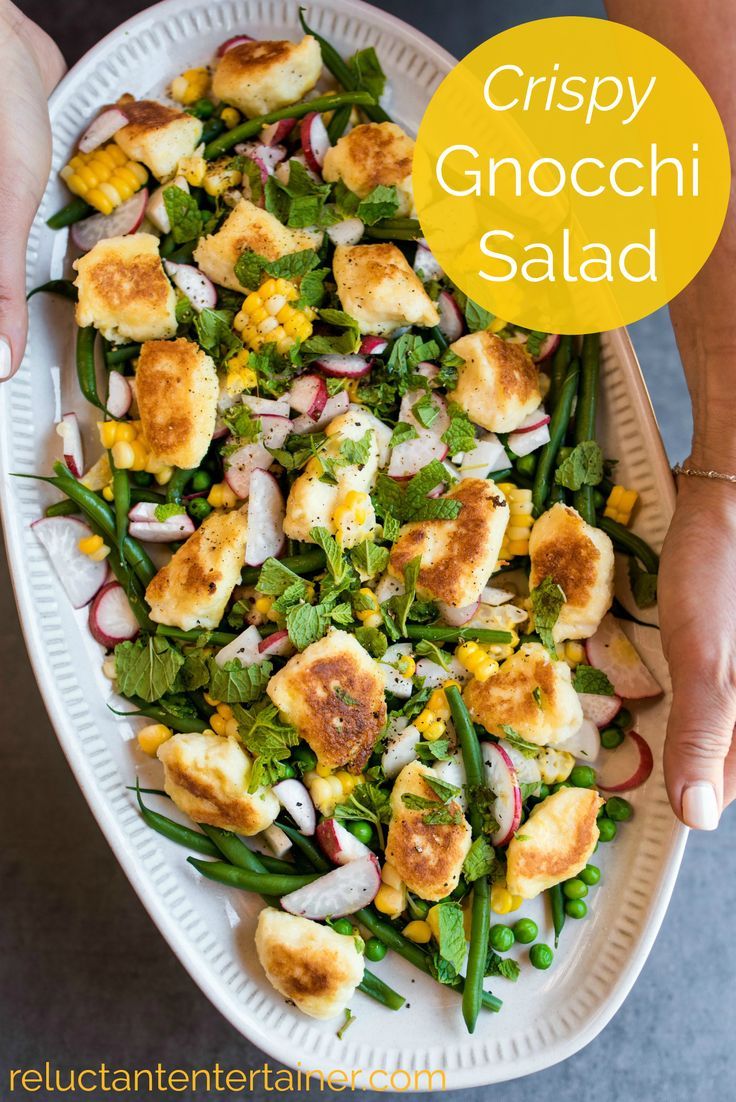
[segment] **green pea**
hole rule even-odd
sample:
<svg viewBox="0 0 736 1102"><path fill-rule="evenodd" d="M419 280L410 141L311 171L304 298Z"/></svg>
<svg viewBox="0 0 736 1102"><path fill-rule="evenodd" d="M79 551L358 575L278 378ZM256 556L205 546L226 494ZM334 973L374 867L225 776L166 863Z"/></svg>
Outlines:
<svg viewBox="0 0 736 1102"><path fill-rule="evenodd" d="M212 101L207 98L201 98L195 102L192 106L188 108L186 113L191 114L202 120L208 119L213 115L214 109L214 105Z"/></svg>
<svg viewBox="0 0 736 1102"><path fill-rule="evenodd" d="M578 875L578 878L583 881L584 884L591 886L598 884L601 878L601 874L600 870L597 866L588 864Z"/></svg>
<svg viewBox="0 0 736 1102"><path fill-rule="evenodd" d="M522 474L532 477L535 473L537 462L537 457L533 453L519 458L515 462L516 469Z"/></svg>
<svg viewBox="0 0 736 1102"><path fill-rule="evenodd" d="M599 832L599 838L600 842L610 842L615 838L617 831L616 823L610 819L604 818L598 822Z"/></svg>
<svg viewBox="0 0 736 1102"><path fill-rule="evenodd" d="M196 520L202 520L210 514L212 508L205 498L196 498L191 500L187 504L187 511L192 518Z"/></svg>
<svg viewBox="0 0 736 1102"><path fill-rule="evenodd" d="M604 508L606 499L602 493L598 490L593 490L593 505L597 512Z"/></svg>
<svg viewBox="0 0 736 1102"><path fill-rule="evenodd" d="M522 944L528 944L534 941L538 934L538 926L532 919L526 918L522 918L517 921L513 927L514 936L516 941Z"/></svg>
<svg viewBox="0 0 736 1102"><path fill-rule="evenodd" d="M567 916L573 919L581 919L585 917L587 913L587 906L582 899L568 899L565 904L565 912Z"/></svg>
<svg viewBox="0 0 736 1102"><path fill-rule="evenodd" d="M492 948L498 952L505 952L509 950L514 943L515 937L514 932L510 927L503 924L496 924L491 927L489 940Z"/></svg>
<svg viewBox="0 0 736 1102"><path fill-rule="evenodd" d="M212 483L212 479L209 473L204 470L197 470L193 476L191 482L191 487L193 492L201 492L210 489Z"/></svg>
<svg viewBox="0 0 736 1102"><path fill-rule="evenodd" d="M622 708L617 715L614 720L615 725L625 731L631 729L633 722L633 716L630 710L626 708Z"/></svg>
<svg viewBox="0 0 736 1102"><path fill-rule="evenodd" d="M373 838L373 826L367 821L358 820L356 821L351 821L346 824L348 831L357 839L366 845L370 844Z"/></svg>
<svg viewBox="0 0 736 1102"><path fill-rule="evenodd" d="M588 887L581 878L574 878L565 882L562 886L563 893L568 900L579 900L588 895Z"/></svg>
<svg viewBox="0 0 736 1102"><path fill-rule="evenodd" d="M380 939L373 937L368 940L365 944L365 957L372 962L376 962L380 961L386 956L387 948L385 944Z"/></svg>
<svg viewBox="0 0 736 1102"><path fill-rule="evenodd" d="M543 783L540 786L538 798L541 800L545 800L550 793L550 789L548 785Z"/></svg>
<svg viewBox="0 0 736 1102"><path fill-rule="evenodd" d="M342 935L350 936L354 934L354 930L351 922L346 918L340 918L335 921L332 924L333 929L338 933Z"/></svg>
<svg viewBox="0 0 736 1102"><path fill-rule="evenodd" d="M607 815L609 819L615 822L621 822L630 820L633 815L633 807L626 799L614 796L608 799L605 806Z"/></svg>
<svg viewBox="0 0 736 1102"><path fill-rule="evenodd" d="M568 779L573 787L590 788L594 786L596 781L596 771L589 766L574 766Z"/></svg>
<svg viewBox="0 0 736 1102"><path fill-rule="evenodd" d="M613 726L603 729L600 733L600 739L602 747L606 749L614 749L620 745L624 739L624 732L618 727Z"/></svg>
<svg viewBox="0 0 736 1102"><path fill-rule="evenodd" d="M290 779L296 777L296 769L291 764L287 762L282 764L280 770L283 779Z"/></svg>
<svg viewBox="0 0 736 1102"><path fill-rule="evenodd" d="M558 452L558 465L565 461L564 460L568 458L571 453L573 449L568 446L561 446Z"/></svg>
<svg viewBox="0 0 736 1102"><path fill-rule="evenodd" d="M532 946L529 953L530 963L536 968L540 970L545 970L549 968L553 962L554 956L552 949L547 945L543 943L537 943Z"/></svg>
<svg viewBox="0 0 736 1102"><path fill-rule="evenodd" d="M316 767L317 761L316 755L308 745L304 743L300 743L295 749L293 753L293 757L303 772L308 772L312 770ZM350 829L350 823L347 828Z"/></svg>
<svg viewBox="0 0 736 1102"><path fill-rule="evenodd" d="M150 473L143 471L130 471L130 477L131 481L134 486L143 488L148 487L153 483L153 477Z"/></svg>

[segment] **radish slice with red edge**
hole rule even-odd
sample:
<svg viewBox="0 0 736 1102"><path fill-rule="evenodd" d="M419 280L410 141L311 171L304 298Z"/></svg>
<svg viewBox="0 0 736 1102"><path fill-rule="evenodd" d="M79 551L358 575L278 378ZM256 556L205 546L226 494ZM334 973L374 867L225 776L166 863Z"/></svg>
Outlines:
<svg viewBox="0 0 736 1102"><path fill-rule="evenodd" d="M260 566L267 558L277 557L283 552L285 540L283 525L285 516L285 506L284 499L277 481L268 471L256 468L251 473L248 512L248 531L245 555L245 563L249 566Z"/></svg>
<svg viewBox="0 0 736 1102"><path fill-rule="evenodd" d="M93 121L84 133L78 144L79 152L85 154L91 152L107 141L122 128L128 124L128 118L119 107L111 107L101 112Z"/></svg>
<svg viewBox="0 0 736 1102"><path fill-rule="evenodd" d="M289 417L289 403L286 398L277 400L267 399L251 395L243 395L241 399L241 403L247 406L255 416L268 415Z"/></svg>
<svg viewBox="0 0 736 1102"><path fill-rule="evenodd" d="M597 787L613 793L628 791L643 785L652 773L654 763L651 749L645 739L635 731L628 731L622 743L616 749L604 752L605 756L597 768Z"/></svg>
<svg viewBox="0 0 736 1102"><path fill-rule="evenodd" d="M194 310L199 313L206 309L212 309L216 306L217 298L217 293L214 285L210 279L196 267L192 265L164 260L165 270L179 290L186 296Z"/></svg>
<svg viewBox="0 0 736 1102"><path fill-rule="evenodd" d="M441 619L450 626L459 627L469 622L477 613L480 602L479 600L463 607L458 607L450 605L444 602L438 602L437 605Z"/></svg>
<svg viewBox="0 0 736 1102"><path fill-rule="evenodd" d="M364 336L361 342L359 351L362 356L379 356L387 349L389 341L384 338L377 336L369 336Z"/></svg>
<svg viewBox="0 0 736 1102"><path fill-rule="evenodd" d="M327 235L333 244L337 246L350 246L358 244L363 237L365 226L361 219L356 217L343 220L331 226L327 227L326 231Z"/></svg>
<svg viewBox="0 0 736 1102"><path fill-rule="evenodd" d="M584 718L580 728L576 732L557 743L555 748L566 751L571 754L577 759L590 763L597 759L601 751L601 746L598 728L592 721Z"/></svg>
<svg viewBox="0 0 736 1102"><path fill-rule="evenodd" d="M130 235L138 229L144 217L149 194L147 188L143 188L108 215L96 214L74 224L71 230L72 243L80 250L86 252L93 248L99 241L112 237Z"/></svg>
<svg viewBox="0 0 736 1102"><path fill-rule="evenodd" d="M439 313L439 326L440 331L447 341L451 343L458 339L462 334L464 329L464 321L462 313L454 297L448 291L442 290L438 296L437 305Z"/></svg>
<svg viewBox="0 0 736 1102"><path fill-rule="evenodd" d="M283 119L278 121L264 126L261 131L261 139L263 144L271 146L281 143L286 139L297 122L295 117Z"/></svg>
<svg viewBox="0 0 736 1102"><path fill-rule="evenodd" d="M314 835L316 827L316 811L310 795L305 785L300 781L294 778L288 778L273 785L272 791L285 811L289 814L301 834L307 836Z"/></svg>
<svg viewBox="0 0 736 1102"><path fill-rule="evenodd" d="M129 512L129 532L132 537L146 542L163 543L182 540L187 538L194 533L195 529L194 523L187 513L183 511L168 517L164 520L158 520L156 516L157 504L148 502L136 503Z"/></svg>
<svg viewBox="0 0 736 1102"><path fill-rule="evenodd" d="M89 630L95 640L108 649L112 649L119 643L133 639L139 634L139 626L124 589L116 580L103 585L94 598L89 608Z"/></svg>
<svg viewBox="0 0 736 1102"><path fill-rule="evenodd" d="M529 432L548 424L551 420L550 416L546 414L544 410L540 408L527 416L520 425L514 431L514 435Z"/></svg>
<svg viewBox="0 0 736 1102"><path fill-rule="evenodd" d="M57 517L43 517L31 524L31 528L46 552L73 608L82 608L90 602L104 583L107 573L106 560L95 561L79 549L79 541L94 534L89 526L75 517L61 516Z"/></svg>
<svg viewBox="0 0 736 1102"><path fill-rule="evenodd" d="M502 846L509 842L520 825L522 810L522 795L516 771L511 759L504 749L494 743L482 742L481 749L485 770L486 784L496 796L492 812L499 828L489 837L493 846Z"/></svg>
<svg viewBox="0 0 736 1102"><path fill-rule="evenodd" d="M327 375L333 377L358 378L363 377L371 371L371 363L369 359L357 354L348 354L346 355L325 355L314 361L316 365Z"/></svg>
<svg viewBox="0 0 736 1102"><path fill-rule="evenodd" d="M286 629L282 629L274 632L262 639L258 645L259 654L266 658L277 657L289 657L294 653L295 649Z"/></svg>
<svg viewBox="0 0 736 1102"><path fill-rule="evenodd" d="M439 263L429 248L421 243L418 242L413 265L414 270L424 282L441 279L444 273Z"/></svg>
<svg viewBox="0 0 736 1102"><path fill-rule="evenodd" d="M288 395L289 405L298 413L308 415L312 420L317 421L322 413L328 398L328 389L324 380L320 375L308 374L297 378L292 382Z"/></svg>
<svg viewBox="0 0 736 1102"><path fill-rule="evenodd" d="M228 485L239 498L246 499L249 494L252 476L255 470L267 470L273 462L273 456L259 441L243 446L233 453L226 457L224 465L224 478Z"/></svg>
<svg viewBox="0 0 736 1102"><path fill-rule="evenodd" d="M265 168L267 176L272 174L277 165L287 157L287 150L283 145L273 144L268 144L261 142L244 142L235 146L235 152L255 161L260 167Z"/></svg>
<svg viewBox="0 0 736 1102"><path fill-rule="evenodd" d="M561 338L559 334L547 334L541 344L537 355L533 357L535 363L540 363L552 356L559 346Z"/></svg>
<svg viewBox="0 0 736 1102"><path fill-rule="evenodd" d="M530 454L549 442L550 436L548 424L546 423L541 426L521 432L510 434L507 439L509 449L519 458Z"/></svg>
<svg viewBox="0 0 736 1102"><path fill-rule="evenodd" d="M293 431L298 434L307 434L320 430L338 416L347 411L350 403L348 394L343 390L328 398L321 414L316 421L308 415L303 415L293 421Z"/></svg>
<svg viewBox="0 0 736 1102"><path fill-rule="evenodd" d="M444 460L448 453L447 445L443 442L433 433L426 429L420 429L416 438L405 441L393 447L387 473L390 477L399 478L411 477L416 474L434 459Z"/></svg>
<svg viewBox="0 0 736 1102"><path fill-rule="evenodd" d="M589 720L599 728L605 727L611 723L620 710L622 702L620 697L613 695L609 695L586 693L578 693L579 698L585 719Z"/></svg>
<svg viewBox="0 0 736 1102"><path fill-rule="evenodd" d="M358 859L369 857L371 853L370 849L343 826L341 822L334 818L329 818L322 821L316 829L316 838L325 855L335 864L341 866Z"/></svg>
<svg viewBox="0 0 736 1102"><path fill-rule="evenodd" d="M241 34L233 36L219 45L216 52L217 58L221 57L227 52L237 46L250 42L256 41L253 37Z"/></svg>
<svg viewBox="0 0 736 1102"><path fill-rule="evenodd" d="M107 410L114 419L122 418L128 411L132 403L132 390L126 377L119 372L112 370L108 376L108 385Z"/></svg>
<svg viewBox="0 0 736 1102"><path fill-rule="evenodd" d="M381 765L385 776L389 779L396 777L406 765L417 759L416 746L422 739L422 735L413 724L409 724L403 729L388 737L381 761Z"/></svg>
<svg viewBox="0 0 736 1102"><path fill-rule="evenodd" d="M307 162L314 172L320 174L325 157L331 146L329 136L321 115L316 112L311 112L302 119L300 130L302 148Z"/></svg>
<svg viewBox="0 0 736 1102"><path fill-rule="evenodd" d="M77 415L73 412L63 414L62 419L56 426L56 430L63 443L63 456L64 462L73 475L77 478L81 478L84 470L84 464L82 438Z"/></svg>
<svg viewBox="0 0 736 1102"><path fill-rule="evenodd" d="M238 660L245 667L265 661L266 656L260 651L261 636L256 626L250 625L233 640L219 650L215 656L215 661L218 666L223 667L227 661Z"/></svg>
<svg viewBox="0 0 736 1102"><path fill-rule="evenodd" d="M263 444L268 448L281 448L292 431L292 423L289 418L280 415L262 414L260 418Z"/></svg>
<svg viewBox="0 0 736 1102"><path fill-rule="evenodd" d="M402 399L399 412L399 420L410 424L419 432L429 432L438 437L442 436L450 425L450 419L444 397L435 391L429 392L417 389L407 392ZM434 417L429 425L424 425L414 412L414 406L419 402L424 403L427 398L431 404L431 409L428 404L424 416L428 421L427 412ZM431 368L435 365L427 365Z"/></svg>
<svg viewBox="0 0 736 1102"><path fill-rule="evenodd" d="M664 691L649 670L615 618L609 612L603 619L595 634L585 642L585 646L589 664L604 672L613 686L616 693L624 699L643 699L658 696Z"/></svg>
<svg viewBox="0 0 736 1102"><path fill-rule="evenodd" d="M485 479L493 472L509 467L510 462L503 444L493 433L486 438L477 440L474 448L464 453L459 472L459 479L476 478Z"/></svg>
<svg viewBox="0 0 736 1102"><path fill-rule="evenodd" d="M282 897L281 906L289 913L316 920L323 920L352 914L372 902L378 892L381 882L380 866L374 854L370 853L328 873L307 885Z"/></svg>

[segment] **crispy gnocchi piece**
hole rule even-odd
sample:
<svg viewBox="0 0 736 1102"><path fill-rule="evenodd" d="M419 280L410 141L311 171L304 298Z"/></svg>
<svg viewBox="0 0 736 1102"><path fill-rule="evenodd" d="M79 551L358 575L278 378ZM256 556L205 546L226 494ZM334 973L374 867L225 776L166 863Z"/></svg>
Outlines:
<svg viewBox="0 0 736 1102"><path fill-rule="evenodd" d="M160 181L174 175L179 159L192 153L200 141L202 133L202 121L189 114L156 101L142 100L125 102L122 107L130 122L114 135L115 142L128 156L145 164Z"/></svg>
<svg viewBox="0 0 736 1102"><path fill-rule="evenodd" d="M540 643L527 643L504 661L497 673L483 682L472 679L464 690L464 699L473 720L481 725L491 734L500 738L504 736L503 726L509 726L524 739L541 746L553 745L580 730L583 717L580 700L572 685L570 668L565 661L553 661L546 649Z"/></svg>
<svg viewBox="0 0 736 1102"><path fill-rule="evenodd" d="M572 787L563 787L535 806L519 832L511 841L507 850L507 887L510 892L525 899L533 899L547 888L573 877L583 869L592 854L599 837L597 821L598 812L604 801L596 790Z"/></svg>
<svg viewBox="0 0 736 1102"><path fill-rule="evenodd" d="M593 635L612 603L614 594L614 556L612 542L606 533L589 525L576 510L559 502L539 517L532 528L529 545L531 563L530 588L536 587L548 576L564 591L565 601L553 631L554 640L587 638Z"/></svg>
<svg viewBox="0 0 736 1102"><path fill-rule="evenodd" d="M318 247L321 242L321 233L317 234L284 226L275 216L246 199L242 199L229 215L217 232L201 238L194 252L194 259L201 270L216 283L224 287L243 292L256 289L243 286L235 276L234 267L243 252L247 250L255 252L269 260L276 260L288 254Z"/></svg>
<svg viewBox="0 0 736 1102"><path fill-rule="evenodd" d="M278 992L291 1001L304 1013L316 1019L332 1018L343 1012L364 974L364 958L357 948L354 938L340 934L330 927L305 918L267 907L260 912L255 937L257 955L269 981Z"/></svg>
<svg viewBox="0 0 736 1102"><path fill-rule="evenodd" d="M432 770L415 760L404 767L397 778L391 794L391 820L389 825L386 848L386 861L393 865L409 890L424 900L438 901L454 890L458 883L463 864L471 844L471 829L464 815L458 824L428 824L423 820L427 810L414 810L406 806L402 796L411 795L436 801L436 794L423 779L427 776L436 777ZM447 805L451 811L462 811L459 802L452 801Z"/></svg>
<svg viewBox="0 0 736 1102"><path fill-rule="evenodd" d="M342 308L358 322L362 334L387 335L405 325L434 326L440 321L438 311L426 292L422 283L396 245L388 243L371 245L339 246L334 250L333 271Z"/></svg>
<svg viewBox="0 0 736 1102"><path fill-rule="evenodd" d="M213 78L212 88L215 96L236 107L251 119L301 100L316 84L320 77L322 66L321 50L315 38L307 34L300 42L259 40L240 44L228 50L219 60Z"/></svg>
<svg viewBox="0 0 736 1102"><path fill-rule="evenodd" d="M334 630L289 660L270 680L267 692L272 701L317 755L319 764L333 770L343 768L357 775L364 768L386 721L385 682L380 667L351 634L340 630Z"/></svg>
<svg viewBox="0 0 736 1102"><path fill-rule="evenodd" d="M253 761L236 739L221 737L213 734L184 733L174 735L159 747L157 756L164 766L165 774L164 788L174 803L194 821L249 836L255 835L272 824L280 811L280 804L272 792L261 787L251 794L247 790Z"/></svg>
<svg viewBox="0 0 736 1102"><path fill-rule="evenodd" d="M145 597L151 607L151 620L187 630L198 627L212 629L217 627L223 616L227 602L234 588L239 582L244 560L247 535L247 507L239 510L211 513L150 582Z"/></svg>
<svg viewBox="0 0 736 1102"><path fill-rule="evenodd" d="M183 338L170 341L147 341L142 346L136 372L136 395L143 432L152 456L166 464L186 469L197 467L205 456L215 428L219 383L214 362L196 343Z"/></svg>
<svg viewBox="0 0 736 1102"><path fill-rule="evenodd" d="M177 326L175 312L176 294L164 271L158 251L158 237L147 233L107 238L99 242L88 252L74 262L78 300L76 307L76 322L80 327L95 326L107 340L117 343L163 339L174 336Z"/></svg>
<svg viewBox="0 0 736 1102"><path fill-rule="evenodd" d="M489 479L464 479L443 496L462 502L462 507L454 520L413 521L403 526L391 552L389 563L389 574L403 580L405 566L418 555L422 556L417 590L423 598L440 600L457 607L464 607L476 601L496 565L509 515L509 509L505 497Z"/></svg>
<svg viewBox="0 0 736 1102"><path fill-rule="evenodd" d="M450 345L451 349L465 361L458 369L457 388L448 396L463 408L473 422L493 432L510 432L519 427L527 416L540 405L539 373L530 356L521 345L508 342L485 330L476 332L466 334Z"/></svg>
<svg viewBox="0 0 736 1102"><path fill-rule="evenodd" d="M392 122L362 124L355 127L339 139L337 143L328 150L323 164L323 178L330 182L342 180L350 191L364 199L378 185L395 186L399 201L398 216L407 216L413 213L414 205L411 176L415 142L396 124Z"/></svg>

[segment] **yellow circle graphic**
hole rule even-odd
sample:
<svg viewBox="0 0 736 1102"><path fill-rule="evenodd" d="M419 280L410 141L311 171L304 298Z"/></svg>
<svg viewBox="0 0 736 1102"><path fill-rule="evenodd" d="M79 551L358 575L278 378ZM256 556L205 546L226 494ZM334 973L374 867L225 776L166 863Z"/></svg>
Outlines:
<svg viewBox="0 0 736 1102"><path fill-rule="evenodd" d="M726 137L716 108L702 84L684 62L654 39L623 25L593 18L561 17L522 24L481 44L451 71L433 96L419 129L413 167L414 191L423 233L441 266L462 291L499 318L537 331L581 333L611 329L644 317L672 299L697 273L714 247L725 218L730 188L730 164Z"/></svg>

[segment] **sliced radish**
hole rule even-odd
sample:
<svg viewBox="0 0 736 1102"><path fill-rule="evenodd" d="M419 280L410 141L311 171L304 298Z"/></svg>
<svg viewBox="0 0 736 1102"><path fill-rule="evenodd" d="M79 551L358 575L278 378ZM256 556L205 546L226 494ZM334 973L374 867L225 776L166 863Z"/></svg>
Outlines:
<svg viewBox="0 0 736 1102"><path fill-rule="evenodd" d="M320 430L338 416L346 412L350 404L349 395L343 390L328 398L321 414L316 421L307 414L302 415L293 421L293 431L298 434L311 433Z"/></svg>
<svg viewBox="0 0 736 1102"><path fill-rule="evenodd" d="M292 431L292 423L289 418L279 415L264 414L260 416L263 444L268 448L281 448Z"/></svg>
<svg viewBox="0 0 736 1102"><path fill-rule="evenodd" d="M277 165L287 157L287 150L283 145L271 144L260 142L246 142L235 145L235 152L255 161L260 168L265 168L267 176L272 174Z"/></svg>
<svg viewBox="0 0 736 1102"><path fill-rule="evenodd" d="M320 174L325 157L331 146L329 136L321 115L315 111L304 117L301 124L300 133L302 146L306 160L314 172Z"/></svg>
<svg viewBox="0 0 736 1102"><path fill-rule="evenodd" d="M528 415L514 431L514 435L530 432L549 423L552 418L541 408Z"/></svg>
<svg viewBox="0 0 736 1102"><path fill-rule="evenodd" d="M401 657L412 655L412 643L397 643L387 648L380 662L385 681L386 691L400 698L408 699L413 691L413 685L412 678L403 676L394 667Z"/></svg>
<svg viewBox="0 0 736 1102"><path fill-rule="evenodd" d="M119 643L133 639L139 634L139 626L123 587L116 581L110 581L98 591L89 608L89 630L95 640L108 649L112 649Z"/></svg>
<svg viewBox="0 0 736 1102"><path fill-rule="evenodd" d="M259 838L263 840L270 851L276 857L283 858L292 848L292 843L288 836L276 823L272 823L271 825L260 832Z"/></svg>
<svg viewBox="0 0 736 1102"><path fill-rule="evenodd" d="M454 297L448 291L442 290L438 296L437 305L439 313L439 329L447 341L451 343L458 339L462 335L464 328L464 321L462 313Z"/></svg>
<svg viewBox="0 0 736 1102"><path fill-rule="evenodd" d="M399 411L399 420L412 425L419 433L428 432L437 437L442 436L450 425L450 419L445 398L436 391L427 392L423 389L416 389L408 392L403 396ZM414 406L429 395L434 408L435 415L431 425L425 427L414 413ZM433 369L435 365L430 364L426 366Z"/></svg>
<svg viewBox="0 0 736 1102"><path fill-rule="evenodd" d="M404 583L388 574L389 573L385 573L378 582L375 591L375 595L380 604L389 599L393 596L402 594L405 590Z"/></svg>
<svg viewBox="0 0 736 1102"><path fill-rule="evenodd" d="M316 920L323 920L351 914L372 902L380 888L381 880L380 866L375 856L370 853L320 877L311 883L282 897L281 905L287 912Z"/></svg>
<svg viewBox="0 0 736 1102"><path fill-rule="evenodd" d="M63 414L62 419L56 426L56 430L63 442L63 458L67 467L76 478L81 478L84 471L84 463L82 439L77 415L73 412Z"/></svg>
<svg viewBox="0 0 736 1102"><path fill-rule="evenodd" d="M585 642L588 663L604 672L612 684L617 694L625 699L643 699L660 695L663 690L649 670L615 618L609 613L604 617L595 634Z"/></svg>
<svg viewBox="0 0 736 1102"><path fill-rule="evenodd" d="M31 524L32 529L44 548L57 575L73 607L80 608L89 604L104 582L107 574L107 565L105 561L96 562L78 548L79 541L94 534L88 525L73 516L43 517Z"/></svg>
<svg viewBox="0 0 736 1102"><path fill-rule="evenodd" d="M413 265L414 271L422 278L424 282L441 279L444 273L440 265L429 248L422 243L418 243L417 246Z"/></svg>
<svg viewBox="0 0 736 1102"><path fill-rule="evenodd" d="M251 625L238 635L235 639L219 650L215 656L215 661L220 668L230 661L237 659L245 667L265 661L265 655L260 651L261 635L255 626Z"/></svg>
<svg viewBox="0 0 736 1102"><path fill-rule="evenodd" d="M458 607L450 605L444 602L438 602L438 608L441 619L450 626L459 627L469 622L477 613L480 602L479 600L469 605L462 607Z"/></svg>
<svg viewBox="0 0 736 1102"><path fill-rule="evenodd" d="M584 718L580 728L576 732L555 744L555 748L563 750L588 763L595 761L598 757L601 750L600 738L598 728L591 720Z"/></svg>
<svg viewBox="0 0 736 1102"><path fill-rule="evenodd" d="M146 206L145 216L159 232L166 234L171 232L170 220L164 197L164 191L172 185L189 194L189 182L182 176L177 176L172 182L159 187L152 192Z"/></svg>
<svg viewBox="0 0 736 1102"><path fill-rule="evenodd" d="M384 338L377 336L369 336L364 336L361 342L359 351L362 356L380 356L387 349L389 341Z"/></svg>
<svg viewBox="0 0 736 1102"><path fill-rule="evenodd" d="M435 688L440 686L449 679L456 680L462 683L470 678L470 674L454 656L446 655L449 660L446 669L441 665L427 658L421 658L416 664L416 676L422 679L425 687Z"/></svg>
<svg viewBox="0 0 736 1102"><path fill-rule="evenodd" d="M271 146L281 143L286 139L297 122L296 118L292 118L281 119L277 122L264 126L261 131L261 139L263 144Z"/></svg>
<svg viewBox="0 0 736 1102"><path fill-rule="evenodd" d="M550 441L550 435L548 423L531 430L510 434L508 438L508 447L518 457L527 456Z"/></svg>
<svg viewBox="0 0 736 1102"><path fill-rule="evenodd" d="M252 395L242 395L241 400L242 404L246 405L253 414L257 416L268 415L289 417L289 403L286 397L277 400L267 399Z"/></svg>
<svg viewBox="0 0 736 1102"><path fill-rule="evenodd" d="M210 279L196 267L192 265L164 260L164 266L167 273L178 288L188 299L195 311L199 313L205 309L212 309L216 306L217 298L217 293L214 285Z"/></svg>
<svg viewBox="0 0 736 1102"><path fill-rule="evenodd" d="M443 442L432 431L425 429L419 429L417 437L399 444L392 449L387 475L396 478L403 478L410 477L416 474L430 462L435 459L444 460L448 453L447 445Z"/></svg>
<svg viewBox="0 0 736 1102"><path fill-rule="evenodd" d="M466 790L467 778L461 751L457 750L448 759L435 762L431 767L433 773L441 780L456 787L461 789L461 795L453 797L465 812L468 806Z"/></svg>
<svg viewBox="0 0 736 1102"><path fill-rule="evenodd" d="M385 776L390 779L397 776L405 766L416 759L416 744L422 740L422 735L413 724L409 724L403 730L398 731L387 739L385 750L382 756L381 763Z"/></svg>
<svg viewBox="0 0 736 1102"><path fill-rule="evenodd" d="M363 377L371 371L371 361L367 358L357 354L351 355L325 355L314 361L317 365L327 376L343 378L358 378Z"/></svg>
<svg viewBox="0 0 736 1102"><path fill-rule="evenodd" d="M370 848L360 841L336 819L329 818L322 821L316 829L316 838L325 855L336 865L342 866L359 859L363 859L371 855Z"/></svg>
<svg viewBox="0 0 736 1102"><path fill-rule="evenodd" d="M502 443L493 433L487 437L478 440L474 448L464 454L459 473L459 479L475 478L486 479L492 472L503 469L509 466L509 459Z"/></svg>
<svg viewBox="0 0 736 1102"><path fill-rule="evenodd" d="M84 133L78 144L79 152L86 154L96 149L121 129L128 124L128 118L119 107L110 107L99 114L93 121Z"/></svg>
<svg viewBox="0 0 736 1102"><path fill-rule="evenodd" d="M553 355L560 343L561 338L559 334L548 334L544 339L541 344L537 355L533 357L535 363L540 363Z"/></svg>
<svg viewBox="0 0 736 1102"><path fill-rule="evenodd" d="M349 246L356 245L363 237L365 226L361 219L356 217L346 219L326 228L327 235L334 245L339 246Z"/></svg>
<svg viewBox="0 0 736 1102"><path fill-rule="evenodd" d="M267 470L273 462L273 457L260 441L244 445L225 458L224 465L224 477L228 485L239 498L246 499L249 494L252 475L255 470Z"/></svg>
<svg viewBox="0 0 736 1102"><path fill-rule="evenodd" d="M225 53L234 48L245 43L256 41L255 39L250 36L241 34L233 36L222 43L218 47L216 53L216 57L222 57Z"/></svg>
<svg viewBox="0 0 736 1102"><path fill-rule="evenodd" d="M328 399L327 385L322 377L314 374L307 374L297 378L292 382L288 395L289 405L298 413L307 415L314 421L319 420Z"/></svg>
<svg viewBox="0 0 736 1102"><path fill-rule="evenodd" d="M624 740L615 750L603 752L605 756L597 769L597 786L608 792L625 792L640 786L648 779L652 772L654 763L651 749L645 739L635 731L628 731Z"/></svg>
<svg viewBox="0 0 736 1102"><path fill-rule="evenodd" d="M487 586L482 590L480 599L482 603L493 606L497 606L505 604L512 600L517 596L515 592L492 586Z"/></svg>
<svg viewBox="0 0 736 1102"><path fill-rule="evenodd" d="M114 419L120 419L127 413L131 406L133 397L131 386L125 376L116 371L110 371L108 378L107 410Z"/></svg>
<svg viewBox="0 0 736 1102"><path fill-rule="evenodd" d="M278 557L283 551L285 539L283 527L285 515L285 505L283 496L277 480L268 471L256 468L251 473L248 512L248 530L245 557L245 563L250 566L260 566L268 557Z"/></svg>
<svg viewBox="0 0 736 1102"><path fill-rule="evenodd" d="M497 831L490 836L491 843L495 846L505 845L509 842L520 825L522 809L522 797L516 770L511 759L504 749L495 743L483 742L481 748L485 771L486 783L496 797L493 810L494 817L498 825Z"/></svg>
<svg viewBox="0 0 736 1102"><path fill-rule="evenodd" d="M541 782L541 771L536 757L527 757L505 740L499 740L499 747L506 753L515 769L519 785L530 785L539 786Z"/></svg>
<svg viewBox="0 0 736 1102"><path fill-rule="evenodd" d="M154 503L142 502L135 505L129 512L129 532L132 537L147 542L164 543L186 539L195 531L194 523L186 512L177 513L163 520L157 520L155 513L158 506Z"/></svg>
<svg viewBox="0 0 736 1102"><path fill-rule="evenodd" d="M280 781L271 789L281 805L291 817L300 833L307 836L313 835L316 828L316 811L310 795L305 785L294 777Z"/></svg>
<svg viewBox="0 0 736 1102"><path fill-rule="evenodd" d="M608 695L585 693L578 693L579 698L585 719L595 724L598 728L602 728L611 723L620 710L622 702L620 697L613 695Z"/></svg>
<svg viewBox="0 0 736 1102"><path fill-rule="evenodd" d="M112 237L132 234L138 229L144 217L149 194L147 188L143 188L119 206L110 215L96 214L74 224L71 231L71 239L76 248L84 252L90 251L99 241Z"/></svg>
<svg viewBox="0 0 736 1102"><path fill-rule="evenodd" d="M298 162L304 169L311 180L316 183L321 183L321 175L315 172L310 163L308 163L303 152L298 152L288 159L280 163L275 170L274 175L284 186L288 186L290 178L291 166L293 162Z"/></svg>
<svg viewBox="0 0 736 1102"><path fill-rule="evenodd" d="M274 632L262 639L258 645L258 650L260 654L267 658L276 657L289 657L294 653L295 649L286 629L282 629Z"/></svg>

